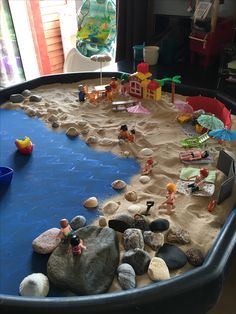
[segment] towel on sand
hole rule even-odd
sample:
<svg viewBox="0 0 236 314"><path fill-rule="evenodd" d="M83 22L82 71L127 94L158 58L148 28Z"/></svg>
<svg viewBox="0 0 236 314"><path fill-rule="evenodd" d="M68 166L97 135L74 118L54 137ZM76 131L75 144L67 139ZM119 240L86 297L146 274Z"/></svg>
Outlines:
<svg viewBox="0 0 236 314"><path fill-rule="evenodd" d="M185 167L181 169L180 178L182 180L188 180L188 177L192 176L199 175L200 171L200 168ZM216 179L216 170L210 170L209 173L208 177L204 180L209 183L214 183ZM192 180L194 180L193 178Z"/></svg>

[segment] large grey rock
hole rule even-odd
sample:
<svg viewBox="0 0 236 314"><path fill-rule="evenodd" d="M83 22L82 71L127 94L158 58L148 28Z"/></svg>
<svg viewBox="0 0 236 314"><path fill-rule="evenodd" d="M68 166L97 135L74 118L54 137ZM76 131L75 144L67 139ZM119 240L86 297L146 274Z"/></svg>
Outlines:
<svg viewBox="0 0 236 314"><path fill-rule="evenodd" d="M102 228L95 226L87 226L75 231L81 240L82 238L87 250L83 250L81 255L74 257L71 251L69 242L61 243L53 252L48 260L47 271L49 279L55 286L70 290L79 295L91 295L106 292L110 286L116 273L119 262L119 255L118 240L116 232L110 228Z"/></svg>

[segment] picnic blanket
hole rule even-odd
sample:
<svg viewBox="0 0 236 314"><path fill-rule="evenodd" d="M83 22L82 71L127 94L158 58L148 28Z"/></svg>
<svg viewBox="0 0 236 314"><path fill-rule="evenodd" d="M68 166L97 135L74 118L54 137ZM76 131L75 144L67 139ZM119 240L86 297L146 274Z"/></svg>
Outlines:
<svg viewBox="0 0 236 314"><path fill-rule="evenodd" d="M180 178L182 180L188 180L187 178L191 176L199 175L200 168L185 167L181 169ZM216 170L211 170L210 169L209 174L205 180L206 182L215 184L214 183L216 179ZM193 178L191 181L194 180Z"/></svg>

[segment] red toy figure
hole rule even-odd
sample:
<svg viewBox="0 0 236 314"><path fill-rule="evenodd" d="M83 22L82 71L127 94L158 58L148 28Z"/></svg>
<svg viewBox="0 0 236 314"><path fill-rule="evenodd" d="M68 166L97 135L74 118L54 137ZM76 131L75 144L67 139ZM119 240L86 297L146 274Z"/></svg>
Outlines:
<svg viewBox="0 0 236 314"><path fill-rule="evenodd" d="M68 220L64 218L60 220L60 225L61 227L60 232L58 236L59 238L63 239L67 239L71 237L72 235L72 229L70 225Z"/></svg>
<svg viewBox="0 0 236 314"><path fill-rule="evenodd" d="M174 212L175 204L175 203L176 185L173 183L168 183L166 186L167 191L166 194L166 200L158 207L159 209L164 207L165 209L166 207L166 212L169 216L170 215Z"/></svg>
<svg viewBox="0 0 236 314"><path fill-rule="evenodd" d="M117 93L119 88L119 83L116 77L112 77L109 86L110 84L113 93Z"/></svg>
<svg viewBox="0 0 236 314"><path fill-rule="evenodd" d="M128 139L130 142L134 142L135 140L135 131L136 130L132 129L129 134Z"/></svg>
<svg viewBox="0 0 236 314"><path fill-rule="evenodd" d="M110 85L106 85L105 88L105 97L110 101L112 101L113 97L112 87Z"/></svg>
<svg viewBox="0 0 236 314"><path fill-rule="evenodd" d="M150 173L153 167L154 163L153 159L150 157L146 162L146 163L143 169L142 170L142 175L146 175Z"/></svg>
<svg viewBox="0 0 236 314"><path fill-rule="evenodd" d="M78 236L75 234L71 237L70 242L71 246L73 255L76 256L81 255L82 251L82 249L86 249L86 246L84 246L83 241L84 240L80 240Z"/></svg>
<svg viewBox="0 0 236 314"><path fill-rule="evenodd" d="M195 179L193 183L189 184L188 185L189 188L191 188L191 191L192 193L200 190L201 187L205 184L205 180L206 178L209 174L209 170L205 168L201 168L200 170L200 174L199 175L191 176L187 178L188 180L193 179Z"/></svg>
<svg viewBox="0 0 236 314"><path fill-rule="evenodd" d="M24 137L24 139L22 140L17 139L15 140L15 144L19 151L21 153L25 155L28 155L32 153L33 149L33 145L29 137Z"/></svg>

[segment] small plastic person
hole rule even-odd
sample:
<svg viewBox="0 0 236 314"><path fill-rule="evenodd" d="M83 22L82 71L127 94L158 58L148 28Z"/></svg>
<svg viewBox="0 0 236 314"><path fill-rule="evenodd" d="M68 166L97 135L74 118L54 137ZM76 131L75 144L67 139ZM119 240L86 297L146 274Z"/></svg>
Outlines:
<svg viewBox="0 0 236 314"><path fill-rule="evenodd" d="M80 102L84 102L85 100L85 93L84 86L83 85L79 85L78 88L79 103Z"/></svg>
<svg viewBox="0 0 236 314"><path fill-rule="evenodd" d="M82 249L86 249L86 246L84 246L83 241L84 240L82 240L77 236L79 235L73 234L71 238L70 237L70 242L73 255L76 256L81 255L82 251Z"/></svg>
<svg viewBox="0 0 236 314"><path fill-rule="evenodd" d="M135 129L131 129L130 133L129 134L128 139L130 142L134 142L135 140Z"/></svg>
<svg viewBox="0 0 236 314"><path fill-rule="evenodd" d="M127 125L123 124L125 125L121 125L119 135L118 134L118 139L121 139L127 141L129 139L129 135L131 134L129 134Z"/></svg>
<svg viewBox="0 0 236 314"><path fill-rule="evenodd" d="M62 239L69 239L72 235L73 230L72 229L70 225L68 220L64 218L60 220L60 224L61 228L60 230L59 237Z"/></svg>
<svg viewBox="0 0 236 314"><path fill-rule="evenodd" d="M190 150L192 151L181 152L180 155L180 159L186 161L198 160L203 159L208 157L209 155L208 151L194 151Z"/></svg>
<svg viewBox="0 0 236 314"><path fill-rule="evenodd" d="M154 164L154 160L150 157L146 162L146 163L142 170L142 175L146 175L150 173L152 169Z"/></svg>
<svg viewBox="0 0 236 314"><path fill-rule="evenodd" d="M174 212L175 204L175 203L176 185L173 183L168 183L166 186L167 191L166 194L166 200L159 206L159 210L161 208L165 208L168 215L170 215Z"/></svg>
<svg viewBox="0 0 236 314"><path fill-rule="evenodd" d="M122 79L121 81L120 90L120 94L124 96L127 95L128 91L127 84L126 80Z"/></svg>
<svg viewBox="0 0 236 314"><path fill-rule="evenodd" d="M106 85L105 88L105 97L110 101L114 100L113 99L113 95L112 88L110 85Z"/></svg>
<svg viewBox="0 0 236 314"><path fill-rule="evenodd" d="M119 83L116 77L112 77L109 86L110 84L113 93L117 93L119 88Z"/></svg>
<svg viewBox="0 0 236 314"><path fill-rule="evenodd" d="M194 179L194 182L190 184L188 184L188 188L190 188L192 193L193 193L200 190L201 187L205 184L205 180L208 175L209 175L209 170L205 168L201 168L199 174L200 175L191 176L187 178L188 180L193 179Z"/></svg>

